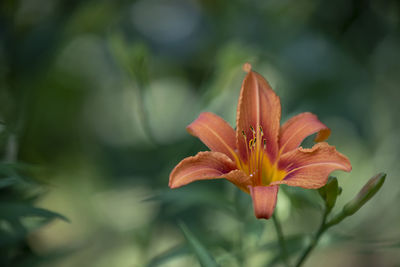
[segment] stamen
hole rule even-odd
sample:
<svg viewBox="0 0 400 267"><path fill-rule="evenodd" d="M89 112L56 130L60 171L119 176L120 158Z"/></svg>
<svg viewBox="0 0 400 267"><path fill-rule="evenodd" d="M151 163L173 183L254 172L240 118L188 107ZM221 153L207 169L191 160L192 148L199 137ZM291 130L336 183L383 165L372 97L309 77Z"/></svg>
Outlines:
<svg viewBox="0 0 400 267"><path fill-rule="evenodd" d="M253 138L257 137L256 136L256 132L254 128L252 128L254 127L250 125L250 129L253 134Z"/></svg>
<svg viewBox="0 0 400 267"><path fill-rule="evenodd" d="M264 154L266 153L265 149L266 151L266 139L263 139L263 149L264 150L260 151L261 155L261 158L259 164L259 168L261 173L260 174L259 181L262 185L262 174L263 166Z"/></svg>
<svg viewBox="0 0 400 267"><path fill-rule="evenodd" d="M260 148L260 142L257 142L256 152L255 156L256 160L257 172L257 179L259 184L261 184L262 169L261 168L261 158L263 153L262 152ZM259 137L259 132L258 135Z"/></svg>
<svg viewBox="0 0 400 267"><path fill-rule="evenodd" d="M263 138L264 132L262 126L258 125L254 128L251 124L249 127L253 136L249 141L246 134L250 132L240 131L244 139L246 146L247 159L247 163L245 169L249 176L251 176L255 184L263 184L263 177L264 159L266 151L267 145L267 140Z"/></svg>
<svg viewBox="0 0 400 267"><path fill-rule="evenodd" d="M255 134L255 130L254 130L253 126L250 125L250 128L253 133L254 134Z"/></svg>
<svg viewBox="0 0 400 267"><path fill-rule="evenodd" d="M247 145L245 145L246 149L246 154L248 161L250 157L250 155L249 150ZM247 137L244 131L242 131L242 134L244 138L245 144L247 144Z"/></svg>
<svg viewBox="0 0 400 267"><path fill-rule="evenodd" d="M257 154L256 142L256 138L254 138L253 137L252 142L253 140L251 150L252 151L251 156L252 165L252 169L251 173L253 173L258 179L258 175L257 173L258 169Z"/></svg>
<svg viewBox="0 0 400 267"><path fill-rule="evenodd" d="M254 139L251 139L249 142L248 147L250 150L248 158L249 166L249 174L253 174L254 176L254 170L255 166L254 164L253 147ZM246 149L248 150L247 147Z"/></svg>

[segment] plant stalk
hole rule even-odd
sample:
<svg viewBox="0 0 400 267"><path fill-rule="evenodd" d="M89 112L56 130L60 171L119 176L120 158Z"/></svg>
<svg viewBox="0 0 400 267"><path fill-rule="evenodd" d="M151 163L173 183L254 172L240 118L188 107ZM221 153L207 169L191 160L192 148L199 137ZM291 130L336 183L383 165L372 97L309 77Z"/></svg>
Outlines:
<svg viewBox="0 0 400 267"><path fill-rule="evenodd" d="M280 248L281 253L283 262L285 266L289 267L288 257L286 245L280 222L276 214L276 210L272 216L272 217L276 231Z"/></svg>
<svg viewBox="0 0 400 267"><path fill-rule="evenodd" d="M330 211L326 210L323 216L321 224L317 232L312 239L310 243L304 252L295 266L300 267L304 262L313 249L315 248L318 243L320 238L322 235L326 230L342 221L347 216L342 212L340 213L333 218L328 222L326 222L329 212Z"/></svg>

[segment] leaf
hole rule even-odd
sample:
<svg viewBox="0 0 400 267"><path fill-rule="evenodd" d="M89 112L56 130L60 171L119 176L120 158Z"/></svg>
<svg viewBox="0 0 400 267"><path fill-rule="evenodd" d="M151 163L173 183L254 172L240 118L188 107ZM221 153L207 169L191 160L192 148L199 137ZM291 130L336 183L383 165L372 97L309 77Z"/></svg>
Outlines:
<svg viewBox="0 0 400 267"><path fill-rule="evenodd" d="M341 192L340 188L339 190L338 182L336 177L329 177L329 179L326 185L319 189L318 190L325 203L326 208L326 212L329 213L335 205L337 197Z"/></svg>
<svg viewBox="0 0 400 267"><path fill-rule="evenodd" d="M217 267L218 265L214 258L211 255L205 247L194 235L187 227L184 223L180 222L179 225L186 239L196 255L202 267Z"/></svg>
<svg viewBox="0 0 400 267"><path fill-rule="evenodd" d="M0 163L0 189L13 185L15 185L15 188L22 189L32 189L41 185L39 183L30 177L27 177L21 173L31 172L40 169L33 165L28 164L20 162L14 163Z"/></svg>
<svg viewBox="0 0 400 267"><path fill-rule="evenodd" d="M20 203L0 203L0 217L7 220L12 221L16 220L22 217L39 217L49 219L58 218L64 221L69 222L69 220L61 214L44 209L31 206L31 205Z"/></svg>
<svg viewBox="0 0 400 267"><path fill-rule="evenodd" d="M0 174L5 175L3 176L13 177L17 177L19 176L17 172L14 167L14 165L7 163L0 163Z"/></svg>
<svg viewBox="0 0 400 267"><path fill-rule="evenodd" d="M18 179L15 177L6 177L8 178L4 178L0 179L0 189L5 188L9 186L13 185L18 182Z"/></svg>
<svg viewBox="0 0 400 267"><path fill-rule="evenodd" d="M232 213L234 212L234 208L233 203L221 194L219 192L215 192L215 190L209 190L207 186L196 185L189 188L171 190L169 189L160 191L156 193L152 196L143 201L155 201L153 200L161 201L164 203L173 205L174 209L174 214L190 208L195 205L200 205L216 207L226 210ZM186 201L182 201L183 198Z"/></svg>
<svg viewBox="0 0 400 267"><path fill-rule="evenodd" d="M20 267L33 267L50 266L54 266L54 262L61 259L64 259L69 256L77 252L77 248L63 248L59 249L54 249L50 252L48 252L44 254L35 254L27 255L23 258L19 259L17 266Z"/></svg>
<svg viewBox="0 0 400 267"><path fill-rule="evenodd" d="M189 248L186 246L182 245L178 245L155 257L147 264L147 267L155 267L160 265L166 262L172 258L185 254L189 253Z"/></svg>

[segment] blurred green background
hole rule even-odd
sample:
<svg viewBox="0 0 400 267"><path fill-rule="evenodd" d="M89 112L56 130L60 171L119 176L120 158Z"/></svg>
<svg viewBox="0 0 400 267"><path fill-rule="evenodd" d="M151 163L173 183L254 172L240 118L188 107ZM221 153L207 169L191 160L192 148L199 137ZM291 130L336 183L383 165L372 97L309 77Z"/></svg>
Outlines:
<svg viewBox="0 0 400 267"><path fill-rule="evenodd" d="M208 148L186 132L185 127L202 111L213 111L234 125L238 93L245 74L241 69L244 62L251 62L254 69L269 80L282 101L282 121L300 112L311 111L333 130L329 142L350 158L353 168L351 174L336 172L342 191L335 212L351 199L372 175L383 170L389 176L380 192L355 215L328 231L305 266L384 266L400 264L400 164L400 123L400 5L398 1L362 0L321 1L315 0L228 1L224 0L149 0L131 1L3 0L0 5L0 141L2 160L0 171L0 247L3 266L200 266L177 224L183 222L221 266L272 266L280 264L274 228L271 221L255 220L250 197L223 180L199 182L172 191L168 187L169 172L181 159ZM311 233L317 229L320 220L322 203L315 191L282 187L279 193L277 211L287 238L290 255L295 259ZM68 218L69 222L57 218L59 213Z"/></svg>

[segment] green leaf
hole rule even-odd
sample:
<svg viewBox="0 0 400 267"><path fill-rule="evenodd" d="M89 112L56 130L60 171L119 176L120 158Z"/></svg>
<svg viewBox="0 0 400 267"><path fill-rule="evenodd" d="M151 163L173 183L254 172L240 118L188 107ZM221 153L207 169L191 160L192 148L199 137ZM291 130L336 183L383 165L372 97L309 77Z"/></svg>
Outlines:
<svg viewBox="0 0 400 267"><path fill-rule="evenodd" d="M13 185L19 180L15 177L6 177L8 178L4 178L0 179L0 189L5 188L9 186Z"/></svg>
<svg viewBox="0 0 400 267"><path fill-rule="evenodd" d="M217 267L218 265L214 258L211 255L205 247L194 235L187 227L184 223L180 222L179 225L182 231L190 246L193 250L197 257L202 267Z"/></svg>
<svg viewBox="0 0 400 267"><path fill-rule="evenodd" d="M147 264L147 267L154 267L159 266L162 264L163 264L172 258L185 254L189 253L189 248L186 246L182 245L178 245L155 257Z"/></svg>
<svg viewBox="0 0 400 267"><path fill-rule="evenodd" d="M17 177L18 175L14 167L14 163L13 165L8 163L0 163L0 174L10 177Z"/></svg>
<svg viewBox="0 0 400 267"><path fill-rule="evenodd" d="M192 186L191 188L178 189L172 190L168 189L159 191L152 196L143 201L152 201L156 200L174 206L170 213L175 214L191 208L196 205L209 206L218 208L226 211L234 215L234 211L235 212L233 203L222 194L219 193L214 190L209 190L206 186L202 186L196 185L196 187ZM183 198L186 201L182 201Z"/></svg>
<svg viewBox="0 0 400 267"><path fill-rule="evenodd" d="M50 252L49 252L42 254L34 254L26 255L24 258L20 259L17 265L19 267L31 267L50 266L54 266L54 262L61 259L64 259L69 256L77 252L77 248L63 248L59 249L54 249Z"/></svg>
<svg viewBox="0 0 400 267"><path fill-rule="evenodd" d="M338 187L338 182L336 177L329 177L329 179L326 185L318 190L318 191L323 199L324 199L326 208L326 212L329 213L335 205L337 197L341 192L341 190L339 186Z"/></svg>
<svg viewBox="0 0 400 267"><path fill-rule="evenodd" d="M22 203L0 203L0 218L2 218L9 221L13 221L18 219L22 217L39 217L43 218L50 219L58 218L67 222L69 222L69 220L61 214L44 209L40 208L34 207L30 205Z"/></svg>

